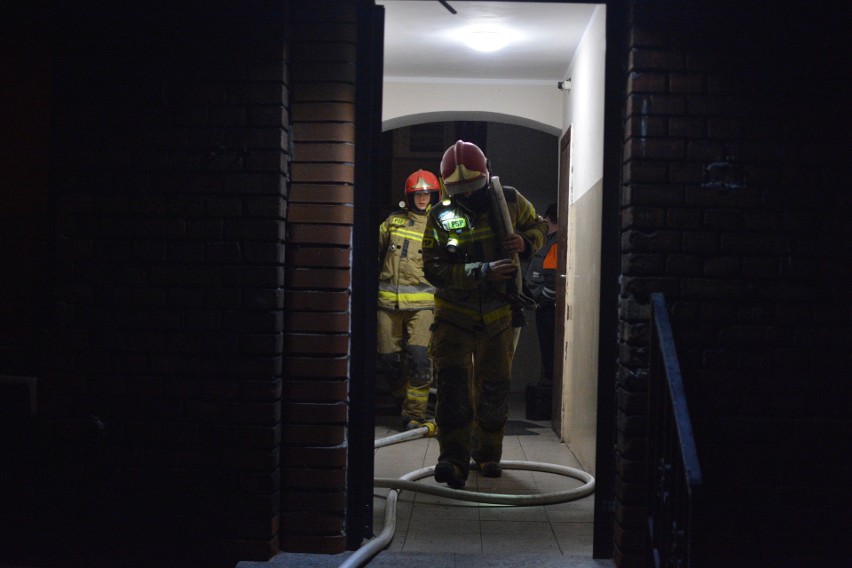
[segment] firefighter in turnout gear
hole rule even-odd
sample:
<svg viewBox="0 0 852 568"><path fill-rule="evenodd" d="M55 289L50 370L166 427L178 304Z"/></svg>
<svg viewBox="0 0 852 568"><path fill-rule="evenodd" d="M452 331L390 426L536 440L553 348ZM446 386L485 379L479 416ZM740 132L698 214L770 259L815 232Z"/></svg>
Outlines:
<svg viewBox="0 0 852 568"><path fill-rule="evenodd" d="M421 169L411 174L405 182L405 203L400 203L401 209L390 214L380 226L379 237L380 265L377 323L377 344L380 368L384 371L392 396L401 413L403 430L408 430L420 427L433 421L428 412L429 391L432 383L432 368L429 351L434 305L434 288L424 277L422 255L422 239L426 223L428 209L439 200L440 183L433 173Z"/></svg>
<svg viewBox="0 0 852 568"><path fill-rule="evenodd" d="M435 322L433 326L431 352L436 371L437 393L436 417L440 452L434 475L436 481L457 489L464 486L471 464L487 477L500 477L504 429L508 418L508 404L513 353L513 295L516 299L519 291L513 290L515 273L520 267L509 258L515 253L526 259L544 243L547 225L529 201L513 188L502 188L514 233L500 237L501 223L487 193L499 187L492 179L488 161L479 146L459 140L444 153L440 173L445 199L430 210L423 240L423 255L426 278L435 286Z"/></svg>

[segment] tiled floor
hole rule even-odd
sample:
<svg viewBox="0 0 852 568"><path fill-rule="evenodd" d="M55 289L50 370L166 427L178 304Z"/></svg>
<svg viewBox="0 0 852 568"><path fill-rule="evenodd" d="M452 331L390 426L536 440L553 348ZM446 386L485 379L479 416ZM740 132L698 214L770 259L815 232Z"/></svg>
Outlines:
<svg viewBox="0 0 852 568"><path fill-rule="evenodd" d="M547 505L515 506L485 504L402 490L397 497L395 527L390 544L366 563L369 568L389 568L427 566L431 568L468 568L549 567L594 568L613 567L612 560L592 560L593 494L574 501ZM519 393L513 396L504 444L504 460L528 461L582 468L568 447L560 441L547 422L526 420L523 395ZM488 493L530 495L563 491L582 485L582 481L554 474L522 470L505 470L499 479L481 478L475 470L471 472L464 489ZM419 438L375 448L375 477L396 479L410 472L435 465L439 451L437 438ZM238 568L282 567L321 568L341 566L352 552L331 556L282 553L267 563L239 563ZM390 489L376 488L374 492L374 533L379 536L384 528L385 507ZM399 418L394 416L377 416L375 434L377 440L398 434ZM428 477L417 482L426 485L445 487Z"/></svg>
<svg viewBox="0 0 852 568"><path fill-rule="evenodd" d="M453 553L490 555L527 554L592 558L593 494L575 501L549 505L517 506L482 504L403 490L399 494L396 510L396 529L388 550L407 553ZM504 447L503 459L557 464L582 469L572 452L560 441L547 422L526 420L522 394L513 395ZM504 470L501 478L484 478L472 470L464 489L488 493L527 494L552 493L583 485L581 481L550 473L520 470ZM435 465L439 451L437 438L421 438L375 449L375 477L396 478L414 470ZM376 488L374 503L374 529L377 535L383 529L387 489ZM398 420L388 416L378 416L375 437L379 439L398 433ZM446 488L429 477L418 482Z"/></svg>

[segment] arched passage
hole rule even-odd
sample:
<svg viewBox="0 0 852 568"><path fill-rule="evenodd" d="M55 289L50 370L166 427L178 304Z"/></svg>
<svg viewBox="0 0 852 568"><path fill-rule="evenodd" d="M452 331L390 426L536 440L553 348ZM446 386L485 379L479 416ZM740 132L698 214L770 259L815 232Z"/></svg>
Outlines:
<svg viewBox="0 0 852 568"><path fill-rule="evenodd" d="M387 131L418 124L437 122L470 121L490 122L510 124L521 126L537 130L556 136L560 135L562 131L558 127L522 116L486 111L462 111L446 110L428 112L414 113L395 117L383 120L382 125L382 131Z"/></svg>

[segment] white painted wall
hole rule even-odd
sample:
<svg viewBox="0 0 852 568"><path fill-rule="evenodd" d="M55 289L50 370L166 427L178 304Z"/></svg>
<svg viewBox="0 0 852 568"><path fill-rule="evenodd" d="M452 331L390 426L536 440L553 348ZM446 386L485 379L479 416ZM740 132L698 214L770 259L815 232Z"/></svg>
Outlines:
<svg viewBox="0 0 852 568"><path fill-rule="evenodd" d="M602 189L606 29L605 24L605 6L597 6L574 57L569 65L567 75L571 80L571 91L565 91L563 133L571 126L571 197L568 218L568 250L561 253L567 255L565 340L562 383L561 436L570 446L586 469L593 473L596 461L597 390L598 380L598 324L600 316L600 250Z"/></svg>
<svg viewBox="0 0 852 568"><path fill-rule="evenodd" d="M572 124L573 200L576 201L603 177L603 136L604 114L605 58L606 41L605 26L606 6L598 5L595 10L574 57L570 63L566 76L570 77L572 85L571 90L563 95L563 122L561 126L561 133L565 133Z"/></svg>
<svg viewBox="0 0 852 568"><path fill-rule="evenodd" d="M602 178L603 164L603 135L605 47L605 5L597 5L575 54L568 64L566 76L572 79L571 91L560 91L554 83L459 79L419 79L385 76L383 87L382 127L384 131L419 123L459 120L476 120L509 123L534 128L559 136L572 124L572 154L574 166L573 188L575 201Z"/></svg>
<svg viewBox="0 0 852 568"><path fill-rule="evenodd" d="M558 136L563 126L563 97L555 82L546 85L539 82L526 84L518 83L498 83L494 81L453 81L437 79L433 81L413 82L385 76L383 90L382 127L384 131L420 123L441 121L468 120L502 122L535 128Z"/></svg>

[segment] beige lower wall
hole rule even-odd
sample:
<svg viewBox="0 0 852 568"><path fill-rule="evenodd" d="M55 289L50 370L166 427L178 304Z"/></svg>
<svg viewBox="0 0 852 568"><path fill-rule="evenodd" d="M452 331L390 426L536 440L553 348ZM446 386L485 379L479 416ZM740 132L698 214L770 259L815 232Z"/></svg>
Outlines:
<svg viewBox="0 0 852 568"><path fill-rule="evenodd" d="M566 295L568 305L565 337L562 416L562 437L576 455L586 470L594 474L596 451L598 345L600 293L600 252L602 185L600 180L571 205L569 212L569 259L567 264Z"/></svg>

